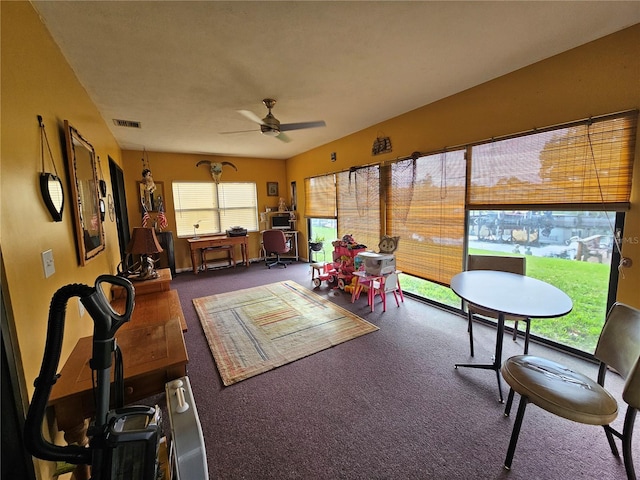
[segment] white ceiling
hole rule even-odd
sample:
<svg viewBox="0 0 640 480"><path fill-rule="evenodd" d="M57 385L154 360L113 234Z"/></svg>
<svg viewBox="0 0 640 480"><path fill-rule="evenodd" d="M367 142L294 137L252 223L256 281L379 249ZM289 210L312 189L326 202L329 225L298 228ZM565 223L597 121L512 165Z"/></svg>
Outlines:
<svg viewBox="0 0 640 480"><path fill-rule="evenodd" d="M520 1L407 1L297 2L272 1L31 1L123 149L212 154L267 158L287 158L640 22L640 1L576 1L562 2ZM267 96L279 100L272 113L283 123L325 120L327 127L287 132L292 142L286 143L259 133L259 126L236 111L249 110L264 118L266 110L261 101ZM112 118L141 122L141 129L114 126ZM255 130L247 133L219 134L239 130Z"/></svg>

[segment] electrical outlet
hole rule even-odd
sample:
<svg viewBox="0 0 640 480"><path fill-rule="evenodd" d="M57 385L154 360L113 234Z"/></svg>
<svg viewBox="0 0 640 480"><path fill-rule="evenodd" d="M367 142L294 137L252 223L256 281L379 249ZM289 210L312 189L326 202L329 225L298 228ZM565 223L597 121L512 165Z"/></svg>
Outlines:
<svg viewBox="0 0 640 480"><path fill-rule="evenodd" d="M43 267L45 278L48 278L55 273L55 268L53 254L51 249L48 250L41 253Z"/></svg>

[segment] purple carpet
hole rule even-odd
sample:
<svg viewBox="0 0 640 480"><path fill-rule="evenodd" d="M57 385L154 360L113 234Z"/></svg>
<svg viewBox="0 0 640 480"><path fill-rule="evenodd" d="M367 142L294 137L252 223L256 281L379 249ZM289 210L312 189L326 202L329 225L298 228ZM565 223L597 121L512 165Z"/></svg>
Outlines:
<svg viewBox="0 0 640 480"><path fill-rule="evenodd" d="M532 405L527 410L511 472L502 467L515 417L504 417L494 372L452 368L457 361L489 362L495 345L495 330L480 324L474 327L476 358L469 358L466 320L407 297L398 308L392 301L384 314L380 307L372 314L364 297L352 305L349 295L324 285L314 291L379 327L375 335L366 335L225 388L221 381L191 299L290 279L312 289L309 264L295 263L284 269L266 269L263 264L205 272L177 274L171 286L178 290L189 329L185 336L190 361L188 370L201 419L211 479L519 479L581 479L616 480L626 478L622 462L611 454L602 428L562 420ZM529 352L563 362L595 378L597 366L533 343ZM504 358L522 352L522 339L515 343L506 335ZM619 402L622 383L614 373L609 375L608 386ZM640 472L640 434L637 424L634 442L636 470ZM622 413L613 425L621 429L624 409Z"/></svg>

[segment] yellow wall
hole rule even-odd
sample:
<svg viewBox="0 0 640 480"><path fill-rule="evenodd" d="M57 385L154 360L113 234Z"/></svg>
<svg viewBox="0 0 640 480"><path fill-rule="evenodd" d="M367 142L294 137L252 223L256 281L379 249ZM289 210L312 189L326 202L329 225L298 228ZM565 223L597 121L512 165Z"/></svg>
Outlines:
<svg viewBox="0 0 640 480"><path fill-rule="evenodd" d="M9 321L14 326L19 352L18 365L24 372L22 389L32 393L34 380L39 371L44 349L49 303L56 290L69 283L82 283L93 285L98 274L114 273L119 258L115 223L105 222L106 250L83 267L78 266L67 175L65 165L66 158L62 125L66 118L93 145L108 172L107 155L119 162L120 150L94 105L28 2L1 2L1 119L1 159L2 165L1 188L1 224L0 237L6 280L3 289L4 303L10 306ZM42 200L39 189L40 155L40 132L36 115L43 118L58 174L62 178L66 197L62 222L53 222ZM80 336L91 335L93 323L87 313L80 319L76 299L69 303L61 365ZM41 260L41 252L52 248L56 273L45 280ZM47 156L45 166L48 171L54 170ZM107 177L109 192L112 187ZM46 470L51 464L40 467Z"/></svg>
<svg viewBox="0 0 640 480"><path fill-rule="evenodd" d="M640 107L640 24L624 30L426 106L292 158L287 163L288 181L296 181L300 191L304 178L347 169L352 166L375 163L410 155L413 151L429 152L561 123ZM632 193L632 206L626 217L625 238L631 240L623 244L623 254L633 260L633 267L625 270L619 284L618 299L640 308L640 299L635 292L640 281L640 169L636 165ZM372 157L370 148L380 131L391 138L393 152ZM640 137L636 142L636 164L640 162ZM299 195L299 211L304 212L304 195ZM337 152L337 162L330 162L330 152Z"/></svg>
<svg viewBox="0 0 640 480"><path fill-rule="evenodd" d="M230 162L237 167L237 173L231 166L224 166L221 182L256 182L259 211L264 211L266 207L277 207L279 197L267 196L267 182L277 182L279 186L279 194L289 202L289 188L286 182L286 160L227 157L220 156L173 153L145 152L145 159L148 158L154 180L163 184L165 199L165 207L168 224L166 230L174 232L175 258L177 270L191 268L190 250L186 238L179 239L176 235L172 188L172 182L181 181L212 181L207 165L195 166L200 160L210 160L214 162ZM138 196L138 184L141 179L143 153L139 151L122 151L130 229L141 226L141 212ZM260 236L258 232L249 233L249 258L259 258ZM262 224L259 228L263 229L267 226ZM235 257L239 256L238 250Z"/></svg>

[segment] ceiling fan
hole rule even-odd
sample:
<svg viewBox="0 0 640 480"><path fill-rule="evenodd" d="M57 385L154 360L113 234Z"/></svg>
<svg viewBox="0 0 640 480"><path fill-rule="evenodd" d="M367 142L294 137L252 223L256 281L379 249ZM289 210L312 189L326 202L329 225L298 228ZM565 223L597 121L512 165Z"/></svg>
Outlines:
<svg viewBox="0 0 640 480"><path fill-rule="evenodd" d="M272 114L271 109L275 106L276 100L267 98L262 101L268 110L268 114L262 119L252 112L247 110L239 110L238 112L250 120L260 125L260 132L265 135L275 137L282 141L287 142L292 140L282 132L310 128L322 127L327 125L324 121L303 122L295 123L281 124L279 120ZM237 132L221 132L226 134L231 133L239 133L247 131L241 131Z"/></svg>

